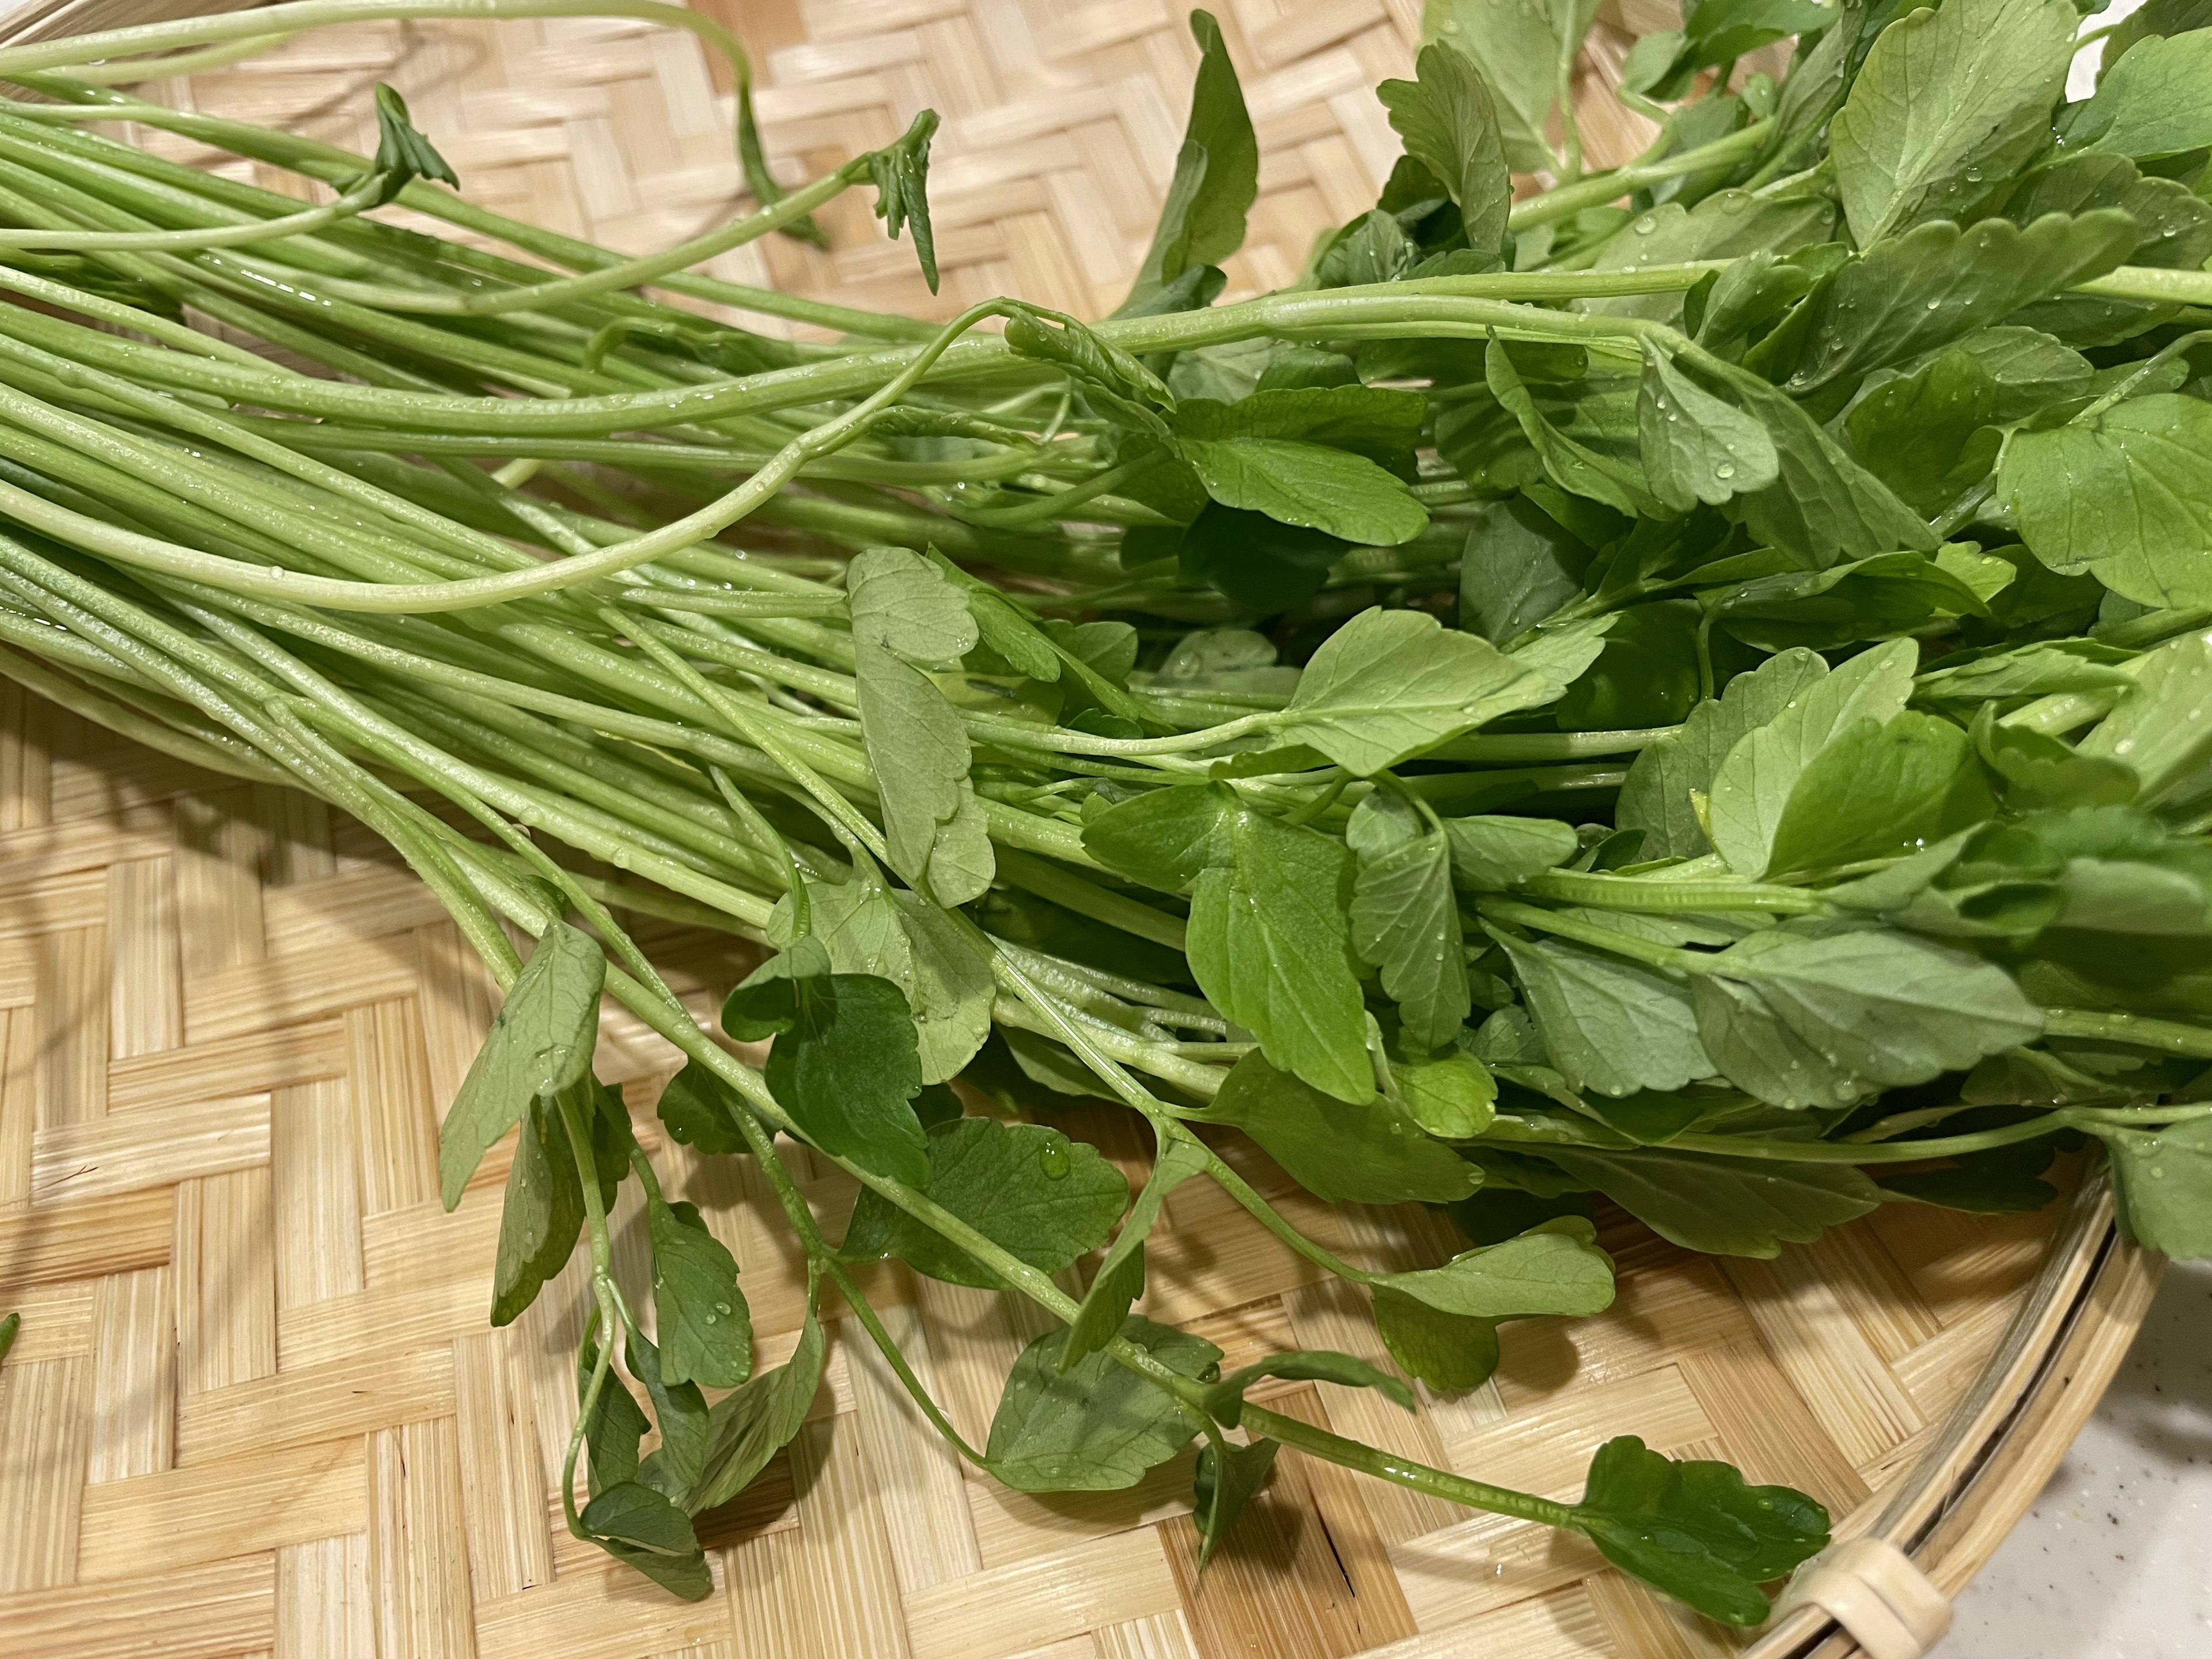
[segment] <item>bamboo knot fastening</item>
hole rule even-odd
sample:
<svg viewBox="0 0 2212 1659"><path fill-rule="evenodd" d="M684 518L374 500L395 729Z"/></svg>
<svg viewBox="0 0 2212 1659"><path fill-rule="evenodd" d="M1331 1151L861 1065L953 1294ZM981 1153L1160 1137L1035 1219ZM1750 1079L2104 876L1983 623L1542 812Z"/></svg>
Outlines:
<svg viewBox="0 0 2212 1659"><path fill-rule="evenodd" d="M1778 1605L1778 1616L1800 1605L1815 1605L1835 1619L1871 1659L1922 1659L1951 1627L1952 1605L1906 1554L1888 1540L1861 1536L1833 1547L1802 1567Z"/></svg>

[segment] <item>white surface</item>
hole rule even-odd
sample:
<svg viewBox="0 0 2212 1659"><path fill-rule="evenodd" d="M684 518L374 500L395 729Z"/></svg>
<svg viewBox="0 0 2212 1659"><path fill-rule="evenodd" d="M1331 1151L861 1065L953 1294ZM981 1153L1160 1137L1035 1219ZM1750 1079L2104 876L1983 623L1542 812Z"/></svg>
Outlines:
<svg viewBox="0 0 2212 1659"><path fill-rule="evenodd" d="M1936 1659L2206 1659L2212 1655L2212 1262L2171 1267L2135 1346L2095 1414L2033 1509L1959 1601L1953 1632L1936 1650Z"/></svg>

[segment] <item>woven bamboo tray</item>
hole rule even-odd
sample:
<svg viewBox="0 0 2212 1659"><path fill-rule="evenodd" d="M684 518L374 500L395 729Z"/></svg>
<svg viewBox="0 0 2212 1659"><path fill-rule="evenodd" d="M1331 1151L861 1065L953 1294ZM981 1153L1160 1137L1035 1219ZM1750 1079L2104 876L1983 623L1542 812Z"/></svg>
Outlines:
<svg viewBox="0 0 2212 1659"><path fill-rule="evenodd" d="M428 895L361 829L296 796L210 777L112 738L0 682L0 1302L23 1310L22 1340L0 1376L0 1651L57 1659L1711 1659L1856 1653L1818 1610L1796 1611L1753 1638L1723 1631L1644 1591L1574 1542L1292 1458L1199 1586L1186 1461L1129 1493L1044 1502L969 1477L918 1419L866 1346L836 1342L812 1421L708 1536L719 1593L682 1605L566 1536L551 1487L574 1411L569 1372L582 1287L572 1268L514 1328L486 1328L502 1152L449 1218L435 1200L435 1125L490 1016L491 990ZM1811 1491L1852 1534L1891 1539L1955 1593L2027 1505L2105 1387L2141 1319L2160 1265L2115 1240L2102 1188L2090 1182L2044 1215L1990 1221L1898 1205L1771 1262L1693 1257L1613 1217L1621 1297L1602 1318L1516 1324L1494 1382L1404 1416L1371 1395L1301 1383L1270 1403L1428 1462L1565 1496L1599 1440L1620 1432ZM717 7L758 52L768 149L793 177L889 139L924 102L945 114L933 183L945 289L934 301L854 199L830 211L830 253L777 240L727 256L716 275L930 315L1003 289L1080 313L1110 307L1139 257L1176 143L1194 52L1165 0L753 0ZM629 250L667 244L726 216L738 199L725 92L688 37L583 21L328 30L246 67L146 87L148 95L362 144L369 81L396 82L479 201ZM1231 285L1264 289L1295 270L1315 230L1367 207L1397 149L1368 88L1409 68L1418 0L1230 0L1221 17L1261 133L1263 192ZM1378 1352L1364 1316L1208 1188L1171 1199L1146 1306L1244 1357L1292 1346ZM674 1053L611 1012L599 1071L622 1085L664 1184L696 1200L740 1261L766 1364L794 1340L803 1283L774 1213L734 1167L708 1168L661 1138L650 1109ZM965 1433L980 1439L1011 1359L1035 1331L1025 1310L890 1268L872 1285L889 1322ZM1258 1166L1248 1173L1332 1249L1394 1266L1435 1259L1445 1243L1420 1216L1322 1209ZM1633 152L1645 131L1602 90L1628 37L1601 24L1584 69L1583 129L1600 162ZM745 964L726 942L671 934L646 942L702 1012ZM76 0L15 15L42 33L152 15L139 0ZM1069 1127L1133 1166L1128 1121L1104 1112ZM814 1170L817 1204L835 1212L850 1183Z"/></svg>

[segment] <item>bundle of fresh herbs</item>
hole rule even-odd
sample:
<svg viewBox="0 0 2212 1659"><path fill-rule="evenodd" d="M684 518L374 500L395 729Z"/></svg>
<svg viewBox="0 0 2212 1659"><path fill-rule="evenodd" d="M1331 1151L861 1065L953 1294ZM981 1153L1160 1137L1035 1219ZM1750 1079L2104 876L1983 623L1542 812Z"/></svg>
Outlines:
<svg viewBox="0 0 2212 1659"><path fill-rule="evenodd" d="M1224 1376L1212 1344L1138 1317L1146 1231L1178 1182L1207 1177L1319 1268L1370 1288L1382 1342L1407 1375L1448 1390L1488 1376L1507 1321L1604 1309L1613 1278L1588 1215L1596 1193L1689 1249L1763 1256L1892 1201L1997 1212L2041 1206L2054 1152L2086 1146L2108 1160L2135 1236L2176 1255L2212 1251L2212 34L2188 0L2155 0L2108 34L2095 95L2064 101L2082 21L2069 0L1704 0L1632 53L1620 94L1660 125L1634 163L1585 175L1565 88L1591 15L1585 0L1432 0L1417 76L1376 89L1407 149L1373 210L1323 237L1290 289L1218 304L1256 187L1254 129L1212 19L1174 187L1133 292L1097 325L1002 299L939 327L684 274L863 184L934 281L925 114L900 142L787 195L761 167L737 44L698 15L639 0L310 0L1 52L0 289L0 671L101 724L216 770L305 787L385 835L447 905L507 997L443 1128L445 1201L513 1133L493 1320L511 1321L586 1240L593 1297L563 1492L569 1527L684 1595L709 1586L691 1517L731 1499L795 1431L817 1385L834 1295L963 1455L1025 1492L1125 1488L1199 1438L1197 1522L1210 1552L1287 1446L1457 1502L1584 1533L1616 1564L1722 1620L1758 1623L1769 1583L1826 1544L1828 1517L1806 1496L1613 1440L1571 1504L1417 1466L1247 1401L1260 1377L1317 1377L1412 1400L1404 1379L1340 1353L1291 1352ZM684 27L732 58L756 212L663 255L630 259L471 207L388 89L374 159L109 90L171 59L340 19L588 14ZM808 1319L787 1363L757 1373L737 1266L690 1206L667 1200L591 1057L605 994L686 1055L659 1114L698 1153L754 1158L806 1253ZM965 1444L905 1364L850 1270L880 1257L1036 1302L1062 1323L1015 1365L985 1447ZM1424 1271L1370 1272L1302 1235L1216 1150L1241 1133L1322 1200L1451 1206L1474 1248ZM757 1072L691 1018L619 918L719 927L775 948L720 1011L725 1036L772 1045ZM330 185L320 207L167 162L97 133L128 120ZM1067 1095L1106 1095L1143 1116L1158 1151L1141 1191L1051 1121ZM778 1157L787 1135L858 1177L852 1214L818 1218ZM651 1282L617 1281L607 1216L627 1178L643 1189ZM814 325L800 343L716 320L701 304ZM1734 74L1739 56L1796 36L1786 75ZM369 216L395 201L466 234L445 240ZM1103 1249L1079 1298L1063 1272Z"/></svg>

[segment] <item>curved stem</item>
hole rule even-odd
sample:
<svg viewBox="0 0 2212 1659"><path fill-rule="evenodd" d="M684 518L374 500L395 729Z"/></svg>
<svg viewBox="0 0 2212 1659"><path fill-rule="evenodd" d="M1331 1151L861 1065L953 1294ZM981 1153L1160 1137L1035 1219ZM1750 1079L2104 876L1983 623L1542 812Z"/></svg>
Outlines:
<svg viewBox="0 0 2212 1659"><path fill-rule="evenodd" d="M2111 1042L2135 1047L2154 1048L2173 1055L2212 1060L2212 1029L2119 1012L2102 1013L2066 1009L2044 1010L2046 1036Z"/></svg>

